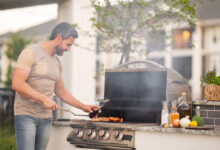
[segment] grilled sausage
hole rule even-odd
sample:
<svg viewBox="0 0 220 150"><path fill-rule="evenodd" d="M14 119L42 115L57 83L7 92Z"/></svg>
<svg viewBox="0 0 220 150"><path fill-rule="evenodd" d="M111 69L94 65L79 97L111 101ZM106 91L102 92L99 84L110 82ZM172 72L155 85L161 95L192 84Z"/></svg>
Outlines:
<svg viewBox="0 0 220 150"><path fill-rule="evenodd" d="M92 121L99 122L100 121L109 122L111 120L109 118L105 117L96 117L98 118L93 118Z"/></svg>
<svg viewBox="0 0 220 150"><path fill-rule="evenodd" d="M100 122L98 121L103 122L123 122L123 118L113 117L95 117L97 118L93 118L92 121L96 122Z"/></svg>

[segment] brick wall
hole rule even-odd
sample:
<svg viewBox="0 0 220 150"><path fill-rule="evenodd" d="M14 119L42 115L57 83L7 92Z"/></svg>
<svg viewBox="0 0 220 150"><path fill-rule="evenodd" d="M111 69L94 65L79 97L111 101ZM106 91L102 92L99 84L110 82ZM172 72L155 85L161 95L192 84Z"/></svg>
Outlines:
<svg viewBox="0 0 220 150"><path fill-rule="evenodd" d="M210 105L200 105L200 109L197 111L199 112L201 117L204 119L205 125L212 125L216 127L220 127L220 106ZM196 109L196 105L194 105L193 107L194 113Z"/></svg>

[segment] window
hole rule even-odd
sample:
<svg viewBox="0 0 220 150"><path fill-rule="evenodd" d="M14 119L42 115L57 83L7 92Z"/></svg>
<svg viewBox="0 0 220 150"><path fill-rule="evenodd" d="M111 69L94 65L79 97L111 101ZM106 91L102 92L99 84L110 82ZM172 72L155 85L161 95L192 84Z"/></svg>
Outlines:
<svg viewBox="0 0 220 150"><path fill-rule="evenodd" d="M173 30L172 34L173 40L173 44L172 46L174 50L181 49L188 49L192 48L192 35L193 29L188 29L184 28L186 29L177 29Z"/></svg>

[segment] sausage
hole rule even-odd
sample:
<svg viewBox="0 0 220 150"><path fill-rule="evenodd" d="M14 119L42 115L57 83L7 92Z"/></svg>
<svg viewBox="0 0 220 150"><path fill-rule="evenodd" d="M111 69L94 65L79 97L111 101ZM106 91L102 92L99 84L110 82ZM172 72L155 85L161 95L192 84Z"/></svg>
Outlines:
<svg viewBox="0 0 220 150"><path fill-rule="evenodd" d="M123 122L123 118L113 117L95 117L97 118L93 118L92 121L97 122L101 121L106 122Z"/></svg>
<svg viewBox="0 0 220 150"><path fill-rule="evenodd" d="M99 122L100 121L109 122L111 120L109 118L105 117L95 117L97 118L93 118L92 121Z"/></svg>

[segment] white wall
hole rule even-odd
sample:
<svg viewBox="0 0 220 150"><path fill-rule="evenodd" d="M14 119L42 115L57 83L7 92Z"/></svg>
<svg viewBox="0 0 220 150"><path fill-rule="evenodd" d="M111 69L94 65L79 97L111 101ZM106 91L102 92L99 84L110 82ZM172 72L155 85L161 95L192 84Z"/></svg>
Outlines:
<svg viewBox="0 0 220 150"><path fill-rule="evenodd" d="M66 140L68 135L72 129L70 128L72 127L62 126L52 126L52 129L49 141L47 148L47 150L79 150L83 148L78 148L76 147L72 144L71 144ZM82 149L84 150L89 150L89 149ZM93 150L91 148L90 150Z"/></svg>
<svg viewBox="0 0 220 150"><path fill-rule="evenodd" d="M135 148L138 150L152 150L150 149L157 150L219 150L219 143L220 137L218 136L210 136L185 134L171 133L152 133L140 131L136 131L138 132L135 132Z"/></svg>
<svg viewBox="0 0 220 150"><path fill-rule="evenodd" d="M1 50L1 55L0 62L1 60L0 64L2 64L1 67L1 78L2 82L3 82L7 80L7 73L9 61L6 55L5 54L7 48L6 44L3 44L0 50ZM4 83L0 83L2 84Z"/></svg>
<svg viewBox="0 0 220 150"><path fill-rule="evenodd" d="M81 1L75 0L69 0L67 1L60 1L58 8L58 22L66 21L78 25L79 29L78 28L79 38L75 41L81 47L72 46L71 52L66 53L63 58L64 76L64 81L66 86L74 96L84 103L89 104L95 104L95 82L94 78L95 74L95 38L89 37L84 31L88 31L94 34L92 29L89 20L92 16L92 9L90 4L90 0L85 0ZM76 113L83 113L82 111L71 107ZM66 113L66 117L71 117L67 115ZM69 106L64 105L68 108ZM91 50L86 49L90 48Z"/></svg>

